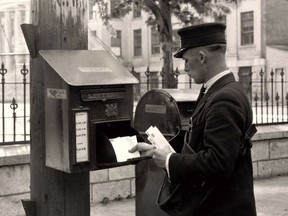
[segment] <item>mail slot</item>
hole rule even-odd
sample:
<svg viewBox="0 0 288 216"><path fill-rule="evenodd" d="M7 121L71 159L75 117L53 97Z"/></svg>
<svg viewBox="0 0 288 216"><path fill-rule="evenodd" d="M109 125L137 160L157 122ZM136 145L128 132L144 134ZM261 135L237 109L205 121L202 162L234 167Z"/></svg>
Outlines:
<svg viewBox="0 0 288 216"><path fill-rule="evenodd" d="M164 136L170 143L176 152L180 152L182 148L185 131L189 128L189 121L193 111L198 95L198 93L188 89L155 89L149 91L142 96L136 108L135 114L134 127L143 137L146 142L148 142L145 132L150 126L157 126ZM164 216L168 216L156 204L156 200L161 184L166 173L161 169L156 166L152 159L150 159L137 163L136 168L136 216L143 216L153 215Z"/></svg>
<svg viewBox="0 0 288 216"><path fill-rule="evenodd" d="M44 66L45 86L45 131L46 165L52 168L70 173L74 173L118 166L129 164L129 161L122 162L118 162L111 144L110 139L123 136L133 136L139 134L131 127L133 115L133 84L138 83L137 79L116 60L105 51L69 50L43 50L39 52L45 62Z"/></svg>

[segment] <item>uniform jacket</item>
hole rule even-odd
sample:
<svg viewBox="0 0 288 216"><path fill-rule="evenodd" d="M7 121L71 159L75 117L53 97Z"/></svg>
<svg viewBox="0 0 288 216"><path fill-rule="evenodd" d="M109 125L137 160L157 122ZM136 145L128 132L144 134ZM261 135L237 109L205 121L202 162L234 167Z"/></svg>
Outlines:
<svg viewBox="0 0 288 216"><path fill-rule="evenodd" d="M194 154L176 153L171 155L169 162L169 166L170 178L172 182L178 183L186 185L188 191L190 186L199 186L204 182L215 186L213 191L200 207L197 215L202 216L255 216L256 214L253 187L253 176L251 154L250 148L244 156L239 153L239 147L245 132L252 123L252 112L250 104L241 85L235 81L234 75L231 73L221 78L214 83L197 105L192 116L192 130L188 135L187 143L195 152Z"/></svg>

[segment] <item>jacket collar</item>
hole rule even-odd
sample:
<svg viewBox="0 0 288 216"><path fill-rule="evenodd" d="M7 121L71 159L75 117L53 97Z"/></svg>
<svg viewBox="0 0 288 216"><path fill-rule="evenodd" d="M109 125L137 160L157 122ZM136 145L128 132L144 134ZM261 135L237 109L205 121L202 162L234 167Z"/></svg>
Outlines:
<svg viewBox="0 0 288 216"><path fill-rule="evenodd" d="M203 107L212 94L216 92L220 89L222 88L229 83L234 82L235 82L235 78L232 72L222 77L214 83L211 87L199 102L196 107L192 115L192 118L196 116L197 114Z"/></svg>

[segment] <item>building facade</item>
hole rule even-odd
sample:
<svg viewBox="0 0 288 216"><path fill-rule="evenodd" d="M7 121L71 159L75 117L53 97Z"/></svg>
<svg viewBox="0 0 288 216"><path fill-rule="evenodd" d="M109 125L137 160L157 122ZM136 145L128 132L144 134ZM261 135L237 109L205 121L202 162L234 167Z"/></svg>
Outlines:
<svg viewBox="0 0 288 216"><path fill-rule="evenodd" d="M288 6L288 1L284 0L243 0L238 3L231 6L231 12L223 17L213 18L207 18L207 22L212 21L219 21L224 22L227 26L226 37L227 35L227 63L231 71L233 71L244 85L249 82L251 71L253 80L260 79L260 70L269 71L273 68L278 68L277 71L283 70L287 71L288 63L285 64L287 39L288 30L284 28L288 18L287 14ZM116 17L110 22L116 31L116 37L111 37L98 14L96 6L90 8L91 15L89 22L89 27L93 37L98 37L116 54L121 62L130 69L133 65L136 72L141 72L143 77L148 65L151 72L157 73L161 70L162 64L157 31L146 25L147 14L143 11L139 11L134 7L132 12L124 17ZM173 29L174 51L181 45L176 31L183 26L178 20L173 17L172 20ZM188 78L183 71L184 65L182 59L174 59L174 67L179 69L180 73L179 80L187 83ZM119 0L110 0L108 5L112 12L115 4L119 3ZM274 52L276 52L278 61L276 65L275 56ZM267 74L265 79L270 79ZM286 74L286 80L288 80L287 72Z"/></svg>
<svg viewBox="0 0 288 216"><path fill-rule="evenodd" d="M257 80L261 79L259 74L261 69L266 71L265 79L269 79L269 73L273 69L275 73L275 79L280 80L282 70L284 71L286 80L288 80L287 72L288 68L288 64L286 60L288 47L287 36L288 38L288 29L285 28L288 21L288 1L284 0L242 0L236 4L231 6L231 12L225 16L216 18L207 18L207 22L212 21L217 21L224 22L227 26L227 62L229 67L235 74L238 79L244 84L248 82L250 78L250 72L252 72L252 79ZM159 73L162 68L162 58L160 49L158 32L154 29L146 25L148 14L134 6L132 12L124 17L115 16L110 22L115 30L115 34L113 38L110 33L104 25L97 11L97 5L93 5L93 1L90 1L89 16L89 49L105 49L118 58L120 62L130 70L134 67L134 69L145 82L145 72L148 66L151 73L151 77L155 82L159 81ZM5 63L5 66L10 73L6 75L7 80L15 81L17 76L14 71L20 70L23 63L29 64L29 59L28 50L21 31L20 25L23 23L30 23L30 0L2 0L0 3L0 19L1 23L0 30L0 61ZM178 68L180 72L178 88L187 88L189 78L183 70L184 66L182 59L174 59L174 68ZM173 35L173 50L176 51L180 45L180 39L176 31L184 26L174 17L172 17ZM113 13L113 8L122 0L107 0L111 13Z"/></svg>

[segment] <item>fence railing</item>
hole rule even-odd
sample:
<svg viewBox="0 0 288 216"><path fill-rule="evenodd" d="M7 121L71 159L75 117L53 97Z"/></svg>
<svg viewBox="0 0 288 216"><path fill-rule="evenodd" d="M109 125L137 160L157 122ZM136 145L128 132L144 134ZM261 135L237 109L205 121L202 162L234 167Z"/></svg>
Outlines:
<svg viewBox="0 0 288 216"><path fill-rule="evenodd" d="M256 124L263 124L288 123L288 93L287 89L288 87L288 83L285 79L284 69L282 68L277 74L272 68L270 73L266 73L261 69L259 73L260 80L254 81L254 88L256 88L253 93L253 102L252 104L254 108L254 115L256 116L255 121Z"/></svg>
<svg viewBox="0 0 288 216"><path fill-rule="evenodd" d="M281 124L288 123L288 78L287 80L288 75L283 68L275 74L273 68L270 72L266 72L262 69L258 72L249 71L244 78L238 74L238 80L242 85L250 101L253 111L254 118L253 120L255 124ZM151 72L148 66L143 76L141 78L141 73L135 71L133 66L131 72L139 81L139 84L135 86L136 100L140 98L146 91L155 88L163 88L165 80L163 70L159 72ZM180 72L177 67L174 73L178 88L200 89L198 84L193 83L192 78L185 74L186 79L179 81ZM146 89L142 87L146 85Z"/></svg>
<svg viewBox="0 0 288 216"><path fill-rule="evenodd" d="M239 80L245 90L253 108L254 119L254 123L258 124L277 124L288 123L288 86L287 75L283 69L276 72L272 69L269 73L262 70L258 72L250 72L244 80L239 76ZM0 117L1 121L0 126L0 146L3 145L29 143L30 139L30 104L27 98L29 95L29 82L27 82L27 77L30 73L25 64L21 65L19 82L7 82L5 78L6 78L8 72L3 62L0 67L1 85L1 98ZM144 73L136 72L132 66L131 73L139 80L139 84L135 85L134 94L136 103L144 93L151 89L158 88L163 88L165 83L163 70L159 72L150 71L149 66ZM200 86L194 83L193 82L192 78L179 72L178 67L174 72L175 79L178 88L187 88L198 91ZM15 96L11 96L14 88L22 93L17 95L17 101Z"/></svg>
<svg viewBox="0 0 288 216"><path fill-rule="evenodd" d="M0 145L20 144L25 143L29 143L30 139L29 129L30 127L29 120L30 122L29 109L29 101L27 101L27 97L29 93L27 78L29 71L24 63L20 71L22 77L22 81L16 82L7 82L4 75L7 75L8 71L5 67L4 63L2 63L0 68L1 82L1 102L0 115L1 119L0 132ZM17 95L19 102L17 101L15 96L18 92L22 92Z"/></svg>

